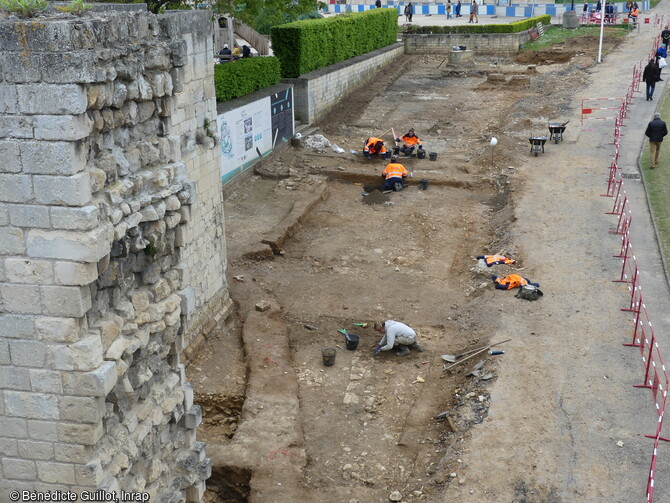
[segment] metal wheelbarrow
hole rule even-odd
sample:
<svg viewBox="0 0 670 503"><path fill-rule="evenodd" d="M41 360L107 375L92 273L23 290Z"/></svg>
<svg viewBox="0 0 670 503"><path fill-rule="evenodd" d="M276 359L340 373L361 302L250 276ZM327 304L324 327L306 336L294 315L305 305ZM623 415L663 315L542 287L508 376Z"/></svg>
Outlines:
<svg viewBox="0 0 670 503"><path fill-rule="evenodd" d="M537 157L540 152L544 153L544 146L547 140L546 135L541 137L530 137L529 140L531 146L530 151L532 153Z"/></svg>
<svg viewBox="0 0 670 503"><path fill-rule="evenodd" d="M557 122L549 122L548 127L550 135L550 139L554 141L557 145L561 141L563 141L563 134L569 121L563 123Z"/></svg>

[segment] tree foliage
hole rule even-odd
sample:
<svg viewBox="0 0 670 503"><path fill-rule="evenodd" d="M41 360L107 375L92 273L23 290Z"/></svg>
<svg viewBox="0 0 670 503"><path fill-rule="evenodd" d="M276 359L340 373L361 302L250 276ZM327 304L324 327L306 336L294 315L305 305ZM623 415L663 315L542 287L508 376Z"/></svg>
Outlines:
<svg viewBox="0 0 670 503"><path fill-rule="evenodd" d="M316 15L318 2L314 0L217 0L213 6L215 11L228 14L255 29L260 33L269 34L271 27Z"/></svg>

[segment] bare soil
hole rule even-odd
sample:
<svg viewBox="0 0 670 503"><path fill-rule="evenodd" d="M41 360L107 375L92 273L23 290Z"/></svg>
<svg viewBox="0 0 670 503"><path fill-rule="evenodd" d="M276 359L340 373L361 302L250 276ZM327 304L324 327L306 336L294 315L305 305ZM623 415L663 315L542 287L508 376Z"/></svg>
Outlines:
<svg viewBox="0 0 670 503"><path fill-rule="evenodd" d="M465 456L472 452L471 428L486 421L491 403L490 386L498 380L501 355L482 354L447 371L442 357L493 343L511 309L528 320L536 304L514 298L514 292L494 291L490 276L514 272L543 283L540 268L528 262L522 239L515 231L515 202L526 186L530 136L548 135L547 121L564 119L576 91L587 84L597 47L589 37L544 51L522 53L515 59L477 57L474 65L452 68L436 55L415 55L387 69L342 101L314 130L346 151L339 155L330 148L287 147L261 163L253 177L225 202L229 286L238 308L225 333L211 339L187 369L205 416L198 436L207 443L216 465L207 496L209 502L275 501L384 502L396 490L404 501L464 501L477 490L463 476ZM359 153L367 136L380 135L392 145L391 126L400 134L412 126L437 159L400 158L413 175L404 191L383 195L379 190L384 161L366 161ZM246 449L263 450L239 432L247 418L260 417L262 406L249 410L249 378L263 379L263 372L274 372L261 391L254 387L254 403L273 403L271 397L296 383L299 414L279 413L258 428L276 431L279 446L284 426L295 433L285 445L260 453L241 453ZM391 351L375 358L370 351L380 339L371 324L392 318L413 326L425 351L400 358ZM472 501L561 502L557 488L537 482L531 472L526 478L488 481L509 488L503 495L474 495ZM499 252L518 260L514 266L481 267L475 256ZM340 328L361 337L356 351L347 350ZM335 366L324 366L320 350L329 347L337 348ZM511 343L495 348L508 351L536 333L530 328ZM274 472L258 468L290 456L290 462ZM267 492L286 478L281 500ZM263 299L273 307L259 312L254 306ZM421 178L429 181L427 191L417 188ZM617 41L607 40L604 51L611 51ZM262 470L270 481L253 480ZM244 341L260 341L252 351ZM486 456L479 445L477 456Z"/></svg>

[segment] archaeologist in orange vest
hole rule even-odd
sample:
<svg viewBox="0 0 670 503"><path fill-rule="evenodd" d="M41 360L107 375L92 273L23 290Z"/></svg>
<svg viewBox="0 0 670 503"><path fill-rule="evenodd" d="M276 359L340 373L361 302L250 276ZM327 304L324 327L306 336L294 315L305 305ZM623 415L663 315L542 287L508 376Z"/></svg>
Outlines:
<svg viewBox="0 0 670 503"><path fill-rule="evenodd" d="M372 155L379 154L383 159L388 160L388 154L385 147L384 142L381 138L371 137L366 140L363 152L364 156L370 160Z"/></svg>
<svg viewBox="0 0 670 503"><path fill-rule="evenodd" d="M416 332L409 326L393 320L387 320L387 321L375 323L373 328L378 332L384 335L373 351L374 355L379 355L383 351L388 351L397 346L396 356L402 356L410 355L410 349L414 349L419 352L423 352L423 348L417 343L417 339Z"/></svg>
<svg viewBox="0 0 670 503"><path fill-rule="evenodd" d="M520 276L516 274L511 274L500 279L497 275L492 275L491 279L496 283L494 288L499 289L507 290L524 286L529 284L539 288L539 283L533 283L529 280Z"/></svg>
<svg viewBox="0 0 670 503"><path fill-rule="evenodd" d="M410 128L408 132L404 136L395 139L397 143L401 141L405 143L399 150L407 156L410 156L414 150L418 145L418 149L422 149L421 140L416 136L413 128Z"/></svg>
<svg viewBox="0 0 670 503"><path fill-rule="evenodd" d="M392 155L391 160L382 173L382 175L385 179L382 189L383 193L388 193L392 191L402 191L404 184L404 179L408 176L408 172L404 166L397 162L397 157Z"/></svg>
<svg viewBox="0 0 670 503"><path fill-rule="evenodd" d="M494 265L500 265L504 264L511 265L516 263L515 259L510 259L504 256L500 255L482 255L482 256L475 257L479 260L484 260L487 266L490 267Z"/></svg>

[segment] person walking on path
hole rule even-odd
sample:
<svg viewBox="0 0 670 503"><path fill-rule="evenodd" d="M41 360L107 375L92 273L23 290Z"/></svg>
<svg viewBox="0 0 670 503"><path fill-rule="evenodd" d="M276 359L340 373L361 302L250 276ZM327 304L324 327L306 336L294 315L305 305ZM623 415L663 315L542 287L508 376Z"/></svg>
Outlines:
<svg viewBox="0 0 670 503"><path fill-rule="evenodd" d="M376 8L381 8L382 4L381 5L381 0L376 0L375 5Z"/></svg>
<svg viewBox="0 0 670 503"><path fill-rule="evenodd" d="M406 15L406 21L408 22L412 22L413 8L411 1L405 7L404 12L405 17Z"/></svg>
<svg viewBox="0 0 670 503"><path fill-rule="evenodd" d="M651 59L644 69L643 74L642 80L646 83L646 101L652 100L655 88L656 82L661 81L660 74L660 69L655 59Z"/></svg>
<svg viewBox="0 0 670 503"><path fill-rule="evenodd" d="M446 5L447 19L451 19L452 16L451 15L452 7L451 0L448 0Z"/></svg>
<svg viewBox="0 0 670 503"><path fill-rule="evenodd" d="M458 17L462 17L461 13L462 3L461 5L461 0L458 0L456 5L455 8L455 17L460 18Z"/></svg>
<svg viewBox="0 0 670 503"><path fill-rule="evenodd" d="M645 135L649 138L650 154L650 169L654 169L658 161L661 143L668 132L666 123L661 118L661 114L657 112L654 113L652 121L650 121L646 128Z"/></svg>
<svg viewBox="0 0 670 503"><path fill-rule="evenodd" d="M469 22L472 23L474 20L474 23L478 23L478 6L476 0L473 0L471 8L471 14Z"/></svg>

